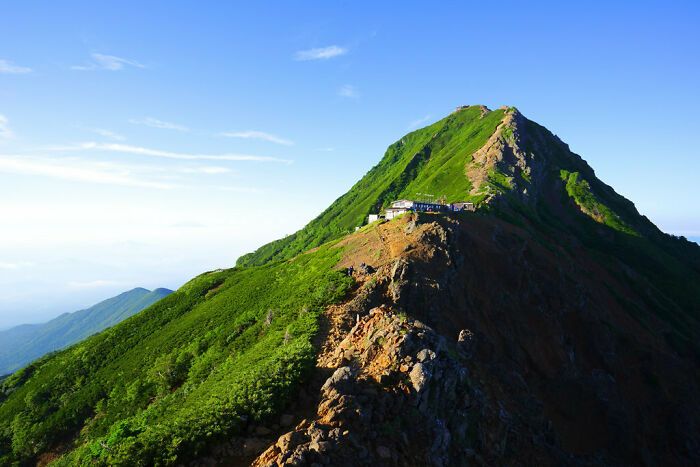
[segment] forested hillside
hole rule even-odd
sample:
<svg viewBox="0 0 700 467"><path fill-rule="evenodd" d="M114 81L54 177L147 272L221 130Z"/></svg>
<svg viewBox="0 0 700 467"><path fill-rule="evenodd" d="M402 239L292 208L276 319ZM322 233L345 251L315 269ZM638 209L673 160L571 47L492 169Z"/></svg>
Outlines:
<svg viewBox="0 0 700 467"><path fill-rule="evenodd" d="M339 253L327 248L293 261L256 268L220 271L203 274L149 308L114 327L68 349L35 362L4 381L0 390L0 463L35 461L41 453L57 459L58 466L95 462L105 465L146 465L170 463L182 456L193 456L213 440L240 428L244 419L265 419L278 411L314 363L314 350L310 342L317 330L317 319L325 306L345 296L350 279L331 269Z"/></svg>
<svg viewBox="0 0 700 467"><path fill-rule="evenodd" d="M0 382L0 464L109 465L181 465L185 464L328 465L697 465L700 461L699 431L700 291L700 246L663 233L621 195L597 178L592 168L555 135L509 106L493 112L482 106L462 107L439 122L412 133L390 147L380 164L301 231L242 258L235 268L204 273L150 307L103 332L27 366ZM354 229L392 200L425 191L446 195L447 201L472 200L478 205L476 212L409 213Z"/></svg>
<svg viewBox="0 0 700 467"><path fill-rule="evenodd" d="M43 355L63 348L114 325L135 314L171 293L169 289L159 288L152 291L142 288L136 288L112 298L103 301L89 308L71 313L65 313L45 323L23 325L0 331L0 374L11 373Z"/></svg>

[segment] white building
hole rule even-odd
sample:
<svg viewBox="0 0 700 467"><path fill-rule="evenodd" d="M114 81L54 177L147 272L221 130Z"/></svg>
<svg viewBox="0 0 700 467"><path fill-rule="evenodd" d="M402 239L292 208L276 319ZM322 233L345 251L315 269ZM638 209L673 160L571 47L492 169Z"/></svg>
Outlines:
<svg viewBox="0 0 700 467"><path fill-rule="evenodd" d="M391 202L391 208L402 209L412 209L414 206L414 201L403 199L404 200L399 200Z"/></svg>
<svg viewBox="0 0 700 467"><path fill-rule="evenodd" d="M368 217L368 224L383 218L389 220L406 213L410 211L423 212L448 212L471 211L475 211L475 205L470 202L458 202L450 204L436 203L420 201L415 201L404 199L392 201L390 207L386 208L383 214L370 214Z"/></svg>
<svg viewBox="0 0 700 467"><path fill-rule="evenodd" d="M409 211L411 209L407 208L400 208L390 207L392 208L387 208L385 211L385 219L390 220L396 217Z"/></svg>

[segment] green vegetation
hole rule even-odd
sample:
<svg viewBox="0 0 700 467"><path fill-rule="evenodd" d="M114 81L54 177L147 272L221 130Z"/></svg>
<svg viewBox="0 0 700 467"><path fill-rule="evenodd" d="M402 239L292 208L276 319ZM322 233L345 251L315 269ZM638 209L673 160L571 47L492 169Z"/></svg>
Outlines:
<svg viewBox="0 0 700 467"><path fill-rule="evenodd" d="M319 313L329 304L340 300L346 295L352 279L332 269L339 259L340 249L327 246L291 261L250 268L205 273L141 313L77 345L36 362L5 380L0 386L0 465L31 462L40 453L66 447L66 451L56 465L170 465L202 451L211 441L234 434L249 421L262 421L279 412L315 360L312 338L317 331Z"/></svg>
<svg viewBox="0 0 700 467"><path fill-rule="evenodd" d="M87 309L71 313L66 313L46 323L19 326L0 332L0 374L7 374L50 352L59 350L118 323L144 309L172 292L167 289L160 288L152 291L142 288L136 288L99 303Z"/></svg>
<svg viewBox="0 0 700 467"><path fill-rule="evenodd" d="M503 196L476 214L466 213L451 218L508 222L526 231L552 254L584 254L617 277L622 263L630 273L620 278L630 290L643 291L632 301L623 294L612 295L643 326L668 325L663 335L680 354L700 355L696 321L700 292L700 248L686 240L665 235L635 210L634 205L595 177L593 170L546 129L528 120L518 127L527 154L535 154L532 165L520 170L505 158L489 171L481 193L469 196L472 186L465 173L474 153L488 141L503 117L504 110L482 114L480 107L470 107L411 134L389 147L383 159L350 190L298 233L265 246L239 260L241 267L203 274L142 312L69 348L44 357L8 377L0 378L0 465L32 464L43 453L57 456L56 465L174 465L204 453L212 444L237 434L251 423L265 423L280 412L314 365L317 350L312 345L322 309L345 298L353 281L335 268L342 254L335 241L363 223L368 213L375 212L395 199L426 193L446 196L448 202L465 200L479 203L495 192ZM504 128L503 138L514 139L512 128ZM384 424L379 430L393 432L393 425ZM364 227L359 233L378 227L380 222ZM378 259L382 250L365 252Z"/></svg>
<svg viewBox="0 0 700 467"><path fill-rule="evenodd" d="M598 199L591 190L591 186L586 180L582 178L578 172L571 172L562 169L560 172L561 179L566 182L566 190L568 194L580 208L585 213L597 221L606 225L618 231L634 235L638 235L632 228L622 221L620 217Z"/></svg>
<svg viewBox="0 0 700 467"><path fill-rule="evenodd" d="M489 185L493 187L494 190L503 193L513 189L512 177L506 175L495 169L489 170L488 179Z"/></svg>
<svg viewBox="0 0 700 467"><path fill-rule="evenodd" d="M484 145L502 119L504 112L500 110L489 112L482 117L482 109L476 105L457 112L429 126L410 133L389 147L382 160L343 196L301 230L289 236L263 246L256 251L240 258L238 266L260 265L270 261L290 258L301 252L342 236L364 223L368 214L378 211L394 200L402 198L415 198L418 193L430 193L438 196L445 195L448 202L463 201L478 201L483 195L475 197L468 195L472 187L465 173L465 167L471 160L473 153Z"/></svg>

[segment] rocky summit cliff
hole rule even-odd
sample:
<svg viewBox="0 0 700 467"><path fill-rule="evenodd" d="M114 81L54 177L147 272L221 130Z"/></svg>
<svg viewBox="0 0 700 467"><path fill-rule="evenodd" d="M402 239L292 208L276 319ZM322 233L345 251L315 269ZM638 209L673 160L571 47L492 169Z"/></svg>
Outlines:
<svg viewBox="0 0 700 467"><path fill-rule="evenodd" d="M339 243L347 245L343 266L364 263L378 267L375 273L359 274L359 288L351 300L328 313L338 337L324 347L317 365L334 370L318 391L317 412L284 435L256 461L257 465L337 464L452 465L626 465L693 464L700 461L697 402L700 293L698 248L682 239L666 236L635 210L634 205L596 178L593 169L554 135L511 107L492 112L482 106L462 107L447 118L399 141L364 179L288 243L305 237L323 217L345 210L346 197L355 205L366 190L377 197L364 206L376 212L394 198L410 198L413 192L447 193L447 201L475 201L481 214L443 215L420 213L370 228ZM395 168L400 151L412 155L390 181L385 174ZM256 251L250 258L286 243L289 238ZM425 139L407 149L413 138Z"/></svg>
<svg viewBox="0 0 700 467"><path fill-rule="evenodd" d="M317 372L330 375L317 387L304 389L304 397L314 397L313 410L292 430L282 435L255 461L255 465L537 465L691 465L697 460L697 351L690 347L678 347L671 326L656 314L652 284L633 280L626 264L597 264L588 248L571 239L538 237L527 229L490 216L467 215L462 218L427 214L415 214L362 231L341 242L347 252L343 265L361 261L377 265L376 271L355 274L359 287L348 302L327 311L331 331L317 361Z"/></svg>
<svg viewBox="0 0 700 467"><path fill-rule="evenodd" d="M378 165L304 229L241 258L236 268L202 274L150 308L103 333L15 373L0 385L0 463L125 465L697 465L700 461L700 403L695 396L700 388L700 246L663 233L614 190L599 180L586 162L548 130L524 117L517 109L467 106L391 145ZM447 202L473 202L475 212L410 212L392 220L366 224L366 216L418 192L439 195Z"/></svg>

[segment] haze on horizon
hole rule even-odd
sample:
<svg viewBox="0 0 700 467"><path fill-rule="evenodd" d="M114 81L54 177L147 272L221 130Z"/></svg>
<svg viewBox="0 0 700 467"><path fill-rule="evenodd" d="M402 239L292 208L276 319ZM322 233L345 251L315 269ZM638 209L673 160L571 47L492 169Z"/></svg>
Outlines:
<svg viewBox="0 0 700 467"><path fill-rule="evenodd" d="M441 8L404 8L361 1L345 5L179 3L95 2L75 1L40 5L18 3L4 6L0 21L0 329L21 323L45 321L63 312L76 311L135 286L176 288L202 271L233 266L237 257L264 243L296 231L343 193L380 159L388 145L408 132L439 119L461 104L513 105L560 136L595 169L598 177L635 203L639 210L666 232L700 238L700 217L697 149L690 142L699 129L700 35L700 6L694 2L644 2L629 6L597 2L581 5L540 2L467 3Z"/></svg>

